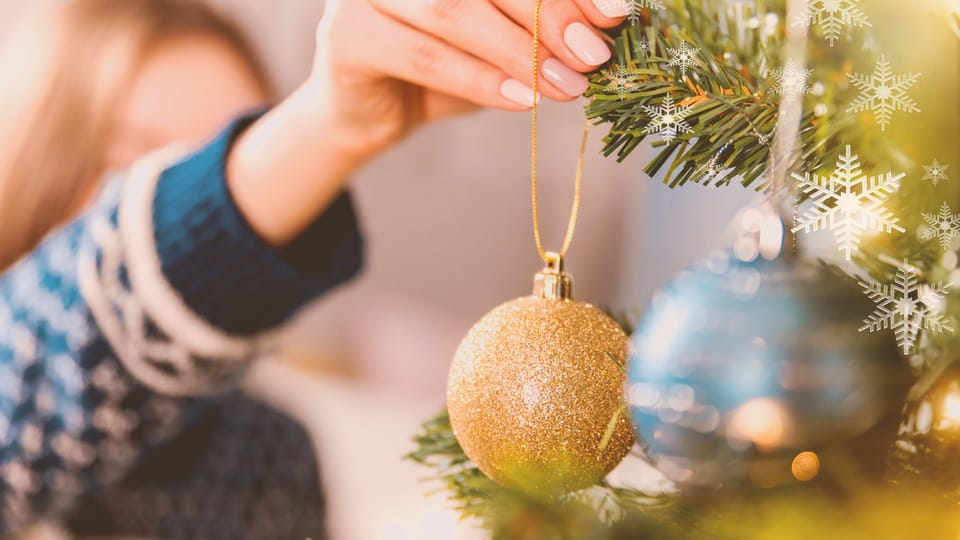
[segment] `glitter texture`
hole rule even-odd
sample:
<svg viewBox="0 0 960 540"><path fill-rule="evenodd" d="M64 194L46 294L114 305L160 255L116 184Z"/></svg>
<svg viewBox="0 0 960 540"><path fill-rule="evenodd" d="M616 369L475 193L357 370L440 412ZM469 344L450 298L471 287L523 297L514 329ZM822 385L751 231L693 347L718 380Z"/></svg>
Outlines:
<svg viewBox="0 0 960 540"><path fill-rule="evenodd" d="M613 469L629 451L633 443L633 431L623 405L624 370L614 360L626 363L629 339L613 320L590 304L568 300L553 300L530 296L505 303L491 311L472 328L459 346L449 375L448 406L453 430L468 457L489 477L502 484L541 490L572 490L592 484ZM616 417L612 436L604 447L604 434Z"/></svg>

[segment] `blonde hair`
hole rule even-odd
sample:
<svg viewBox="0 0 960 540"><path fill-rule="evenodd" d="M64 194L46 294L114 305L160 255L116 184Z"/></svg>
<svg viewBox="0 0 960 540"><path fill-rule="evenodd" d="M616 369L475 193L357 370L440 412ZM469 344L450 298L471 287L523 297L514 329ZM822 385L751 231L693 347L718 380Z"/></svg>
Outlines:
<svg viewBox="0 0 960 540"><path fill-rule="evenodd" d="M265 93L270 93L267 79L252 50L236 27L204 4L190 0L72 0L58 8L32 14L12 32L0 54L0 86L3 98L0 102L0 269L6 268L37 245L47 233L68 218L90 192L98 175L103 171L107 140L118 100L151 50L175 38L196 35L219 37L246 60Z"/></svg>

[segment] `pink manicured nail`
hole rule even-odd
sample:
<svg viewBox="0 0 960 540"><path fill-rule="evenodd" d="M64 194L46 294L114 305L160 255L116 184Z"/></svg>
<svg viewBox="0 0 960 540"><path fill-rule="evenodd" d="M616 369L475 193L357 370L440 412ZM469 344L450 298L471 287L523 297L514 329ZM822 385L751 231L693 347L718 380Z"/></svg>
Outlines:
<svg viewBox="0 0 960 540"><path fill-rule="evenodd" d="M611 51L605 42L598 37L591 29L582 23L575 22L567 26L564 35L564 41L573 53L582 61L587 64L596 66L602 64L611 58Z"/></svg>
<svg viewBox="0 0 960 540"><path fill-rule="evenodd" d="M615 18L623 17L629 14L632 0L593 0L594 4L605 17Z"/></svg>
<svg viewBox="0 0 960 540"><path fill-rule="evenodd" d="M588 82L586 77L568 67L560 61L555 58L550 58L543 62L542 71L543 76L564 93L572 97L580 96L588 89Z"/></svg>
<svg viewBox="0 0 960 540"><path fill-rule="evenodd" d="M532 89L514 79L507 79L501 84L500 89L502 96L509 100L522 106L531 107L534 105L534 93ZM539 102L539 95L536 100Z"/></svg>

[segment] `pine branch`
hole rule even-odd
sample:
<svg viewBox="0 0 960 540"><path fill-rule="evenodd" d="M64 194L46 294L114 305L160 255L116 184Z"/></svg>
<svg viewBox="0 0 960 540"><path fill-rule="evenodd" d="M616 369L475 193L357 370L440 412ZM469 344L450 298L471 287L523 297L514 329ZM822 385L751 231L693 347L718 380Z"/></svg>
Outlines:
<svg viewBox="0 0 960 540"><path fill-rule="evenodd" d="M826 536L839 539L861 539L867 530L889 531L878 538L955 538L960 526L954 503L945 499L938 488L931 486L883 486L861 479L841 490L836 478L852 474L847 462L834 455L829 462L834 479L828 482L832 490L820 490L801 485L778 489L725 491L713 496L683 499L674 494L653 495L632 489L619 488L602 481L592 488L563 497L544 497L505 488L488 479L467 459L454 436L447 411L443 410L436 417L425 422L414 440L418 447L407 457L433 469L449 497L463 517L478 519L495 540L613 540L645 538L660 540L757 540L775 538L810 538Z"/></svg>
<svg viewBox="0 0 960 540"><path fill-rule="evenodd" d="M668 110L673 103L685 126L651 144L658 151L644 169L652 177L666 168L664 182L672 187L691 182L714 186L727 185L737 178L743 186L753 185L766 172L777 125L781 96L767 66L773 50L779 50L780 42L770 35L764 38L736 27L741 21L711 7L711 1L677 0L671 9L626 23L615 34L616 57L612 64L592 74L588 92L587 117L610 125L603 152L622 161L650 136L664 133L653 112ZM809 111L803 114L799 137L802 151L797 159L807 167L818 168L836 155L834 136L851 123L826 122ZM694 50L693 63L684 62L680 52L683 47Z"/></svg>
<svg viewBox="0 0 960 540"><path fill-rule="evenodd" d="M466 456L454 435L447 410L422 424L421 431L413 437L417 448L406 458L435 470L435 478L463 517L476 519L498 539L520 540L561 537L548 534L566 535L570 538L599 538L598 534L608 529L611 517L601 515L605 508L619 515L628 509L644 509L654 515L667 516L666 512L673 504L676 496L645 493L637 490L613 487L602 480L593 488L565 497L558 497L504 487L487 478Z"/></svg>

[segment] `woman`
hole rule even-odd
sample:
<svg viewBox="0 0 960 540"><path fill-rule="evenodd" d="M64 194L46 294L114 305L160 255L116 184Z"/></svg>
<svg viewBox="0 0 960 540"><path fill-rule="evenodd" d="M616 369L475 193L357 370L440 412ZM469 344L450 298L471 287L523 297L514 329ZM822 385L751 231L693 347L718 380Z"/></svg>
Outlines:
<svg viewBox="0 0 960 540"><path fill-rule="evenodd" d="M266 114L242 117L199 151L163 150L134 163L121 182L108 183L89 205L103 171L124 166L143 151L177 141L196 141L209 124L195 129L144 129L135 111L146 111L147 125L169 117L149 95L156 87L178 90L192 82L170 67L202 57L203 46L231 82L216 89L198 110L223 107L209 118L232 116L262 100L266 93L254 69L241 70L244 47L220 34L197 29L154 41L129 38L122 48L67 38L72 21L83 21L86 5L111 12L136 3L151 9L180 3L169 0L76 0L58 11L53 31L43 39L49 59L72 51L114 55L98 65L28 61L40 84L22 88L24 110L1 123L8 129L22 128L23 147L4 147L3 166L34 163L0 176L0 202L13 218L2 230L13 239L3 261L23 258L0 279L0 470L0 534L17 531L44 516L60 516L88 494L127 475L149 450L197 423L211 407L210 395L231 386L270 342L269 335L300 306L352 276L360 267L361 237L345 187L352 172L423 123L484 106L520 111L533 104L530 46L534 0L356 0L329 3L318 34L314 72L297 91ZM541 93L553 99L570 100L587 88L582 73L606 61L611 53L595 29L619 23L588 0L554 0L543 9ZM75 162L29 144L35 139L83 145ZM72 79L92 79L88 93L75 101L57 99ZM40 189L62 177L69 187L58 204L47 203ZM70 117L75 121L31 129L30 116ZM124 83L111 90L112 72L125 66L138 66ZM49 229L72 215L80 216L36 245ZM46 176L34 171L63 164L64 168ZM38 196L23 187L36 175Z"/></svg>
<svg viewBox="0 0 960 540"><path fill-rule="evenodd" d="M5 42L0 64L4 100L0 106L0 268L5 268L37 244L42 237L85 205L95 193L105 172L126 168L139 156L175 141L200 142L237 115L267 103L271 94L268 82L249 45L235 27L200 3L84 0L54 11L32 12Z"/></svg>
<svg viewBox="0 0 960 540"><path fill-rule="evenodd" d="M4 267L33 247L45 234L79 210L96 191L105 171L127 168L138 156L175 141L201 141L239 114L264 105L270 94L269 85L247 42L235 27L201 3L145 0L81 0L51 13L36 14L7 41L0 71L7 75L5 98L0 104L0 267ZM193 538L263 538L316 536L323 528L324 507L309 437L290 419L233 391L217 398L216 403L169 443L143 454L141 461L122 482L94 496L83 497L67 516L58 516L74 534ZM269 519L253 519L249 515L270 515Z"/></svg>

